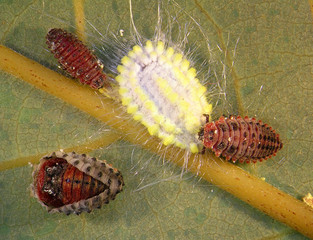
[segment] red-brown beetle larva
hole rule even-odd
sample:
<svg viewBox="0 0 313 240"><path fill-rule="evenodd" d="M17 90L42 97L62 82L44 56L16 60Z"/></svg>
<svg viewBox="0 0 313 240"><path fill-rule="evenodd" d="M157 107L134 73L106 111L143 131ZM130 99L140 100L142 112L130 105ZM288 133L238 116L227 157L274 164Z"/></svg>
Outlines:
<svg viewBox="0 0 313 240"><path fill-rule="evenodd" d="M199 138L203 143L204 147L212 149L216 156L223 156L227 160L243 162L255 162L265 160L276 155L276 152L281 149L283 145L277 133L270 127L262 122L261 120L258 121L254 118L235 116L231 116L228 118L222 117L218 120L213 122L208 122L208 116L205 115L207 122L201 129L199 133Z"/></svg>
<svg viewBox="0 0 313 240"><path fill-rule="evenodd" d="M33 184L31 185L32 193L38 200L50 213L61 212L68 214L72 213L79 214L84 211L89 212L96 208L100 208L104 204L108 203L110 200L114 200L117 194L122 191L124 183L123 178L119 170L115 169L104 161L97 160L96 158L87 156L86 154L66 153L59 151L43 157L33 171Z"/></svg>
<svg viewBox="0 0 313 240"><path fill-rule="evenodd" d="M79 79L82 84L86 84L95 89L103 88L110 88L110 84L106 74L103 73L103 65L99 59L88 49L86 45L81 42L76 36L62 29L54 28L49 31L46 37L46 42L50 50L58 60L62 67L74 78Z"/></svg>

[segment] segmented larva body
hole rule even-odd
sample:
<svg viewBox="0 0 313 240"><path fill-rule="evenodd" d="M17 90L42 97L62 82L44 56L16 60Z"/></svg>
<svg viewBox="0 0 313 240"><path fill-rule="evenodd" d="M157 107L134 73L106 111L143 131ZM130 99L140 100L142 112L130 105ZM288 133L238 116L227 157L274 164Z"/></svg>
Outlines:
<svg viewBox="0 0 313 240"><path fill-rule="evenodd" d="M220 117L220 119L214 122L210 122L206 123L199 133L199 139L202 141L205 148L211 148L214 152L216 156L222 156L226 158L226 160L245 162L255 162L265 160L276 155L276 152L281 149L283 145L277 133L270 127L266 124L262 123L262 121L258 121L254 118L245 117L244 119L239 116L232 116L229 118Z"/></svg>
<svg viewBox="0 0 313 240"><path fill-rule="evenodd" d="M120 172L104 161L100 161L95 158L90 157L83 154L56 152L42 158L39 165L35 167L33 174L33 183L31 187L33 194L43 206L45 206L50 213L61 212L68 214L72 213L79 214L84 211L89 212L95 208L100 208L102 204L108 203L111 200L115 199L116 195L121 192L124 184L123 178Z"/></svg>
<svg viewBox="0 0 313 240"><path fill-rule="evenodd" d="M106 76L103 72L103 65L99 59L79 40L73 35L69 33L64 30L55 28L49 31L46 37L46 42L50 50L58 60L61 66L74 78L79 79L82 84L86 84L95 89L103 88L109 88L110 84L106 80Z"/></svg>

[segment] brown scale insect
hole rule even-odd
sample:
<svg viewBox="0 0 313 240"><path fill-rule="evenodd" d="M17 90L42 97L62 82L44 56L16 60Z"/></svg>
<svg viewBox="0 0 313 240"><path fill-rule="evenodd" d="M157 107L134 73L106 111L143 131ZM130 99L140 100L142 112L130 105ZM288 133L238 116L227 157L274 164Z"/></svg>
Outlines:
<svg viewBox="0 0 313 240"><path fill-rule="evenodd" d="M46 37L46 42L50 50L58 60L63 69L67 71L73 78L79 79L82 84L86 84L95 89L103 88L110 88L110 85L105 74L103 72L103 65L99 59L75 36L61 29L54 28L49 31Z"/></svg>
<svg viewBox="0 0 313 240"><path fill-rule="evenodd" d="M245 117L244 119L239 116L231 116L228 118L220 117L220 119L214 122L208 122L209 118L205 115L207 122L203 128L199 131L199 140L203 141L204 148L211 148L217 157L222 156L226 158L226 160L245 162L249 163L250 161L254 162L265 160L277 154L275 153L283 147L283 145L278 134L270 127L266 124L262 123L262 121L258 121L254 118Z"/></svg>
<svg viewBox="0 0 313 240"><path fill-rule="evenodd" d="M56 152L42 158L39 165L35 167L33 174L33 183L31 187L33 194L43 206L45 206L49 212L63 212L66 214L74 213L79 214L84 211L90 212L93 208L100 208L102 204L107 203L111 200L115 199L116 195L121 192L124 184L123 178L120 172L104 161L100 161L95 158L88 157L84 154L68 153L60 152Z"/></svg>

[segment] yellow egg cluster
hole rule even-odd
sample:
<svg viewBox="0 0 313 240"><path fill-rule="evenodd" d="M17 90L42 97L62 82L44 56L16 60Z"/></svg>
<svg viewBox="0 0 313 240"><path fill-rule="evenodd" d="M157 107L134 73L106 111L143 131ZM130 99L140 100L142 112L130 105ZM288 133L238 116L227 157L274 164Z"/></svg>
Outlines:
<svg viewBox="0 0 313 240"><path fill-rule="evenodd" d="M165 49L163 41L154 45L151 41L147 41L144 47L136 45L126 56L122 58L121 63L117 69L120 73L116 78L120 86L119 91L122 100L122 104L127 107L127 112L133 115L134 119L141 122L148 130L150 134L160 137L164 145L174 144L180 148L187 149L194 153L199 151L199 142L197 138L197 134L201 126L201 116L204 114L210 114L212 109L212 105L208 103L205 95L206 89L199 81L196 77L196 70L190 67L190 63L181 53L175 53L174 49L170 47Z"/></svg>

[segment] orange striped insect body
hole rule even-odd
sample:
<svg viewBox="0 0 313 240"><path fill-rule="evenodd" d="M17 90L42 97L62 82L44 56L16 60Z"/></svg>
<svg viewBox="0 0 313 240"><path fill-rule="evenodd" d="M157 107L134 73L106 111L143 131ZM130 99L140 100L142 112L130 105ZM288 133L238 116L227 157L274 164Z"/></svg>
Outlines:
<svg viewBox="0 0 313 240"><path fill-rule="evenodd" d="M46 207L49 212L63 212L67 214L74 213L79 214L84 211L90 212L93 208L100 208L102 204L107 203L115 198L116 194L121 191L124 184L123 178L120 172L105 162L87 156L84 154L57 152L42 158L39 165L34 169L33 176L34 181L32 187L33 193L40 203Z"/></svg>
<svg viewBox="0 0 313 240"><path fill-rule="evenodd" d="M283 145L277 133L270 127L266 124L253 118L246 117L242 118L239 116L232 116L228 118L222 117L218 120L213 122L208 122L208 117L207 118L207 122L203 128L199 131L199 139L203 142L204 148L211 148L217 157L222 156L227 160L243 162L255 162L265 160L276 155L277 151L281 149Z"/></svg>

